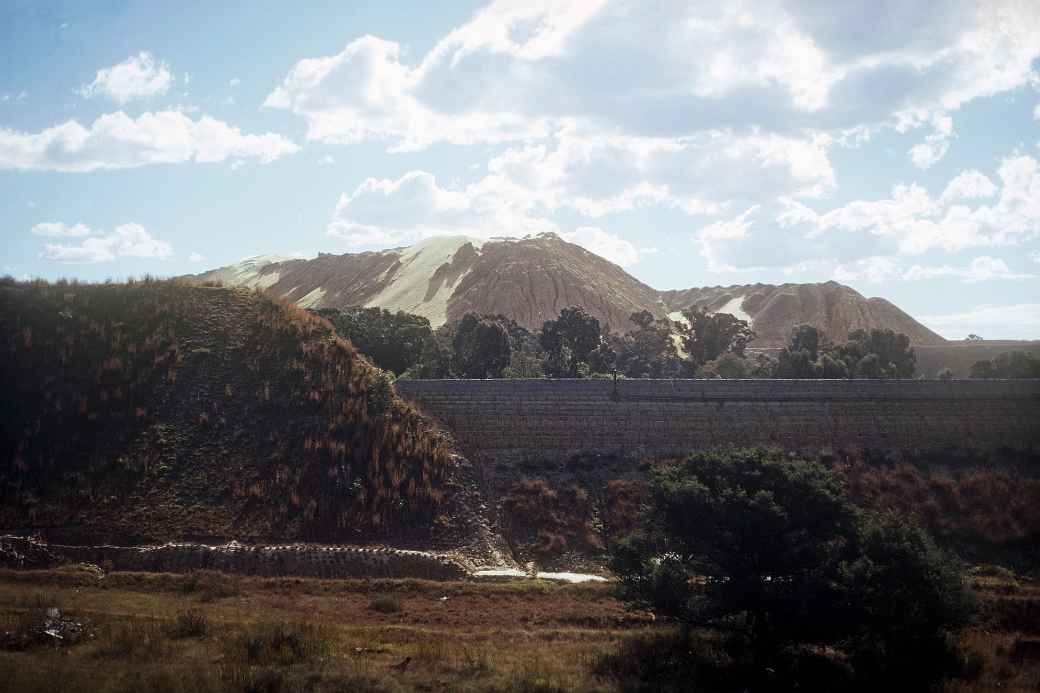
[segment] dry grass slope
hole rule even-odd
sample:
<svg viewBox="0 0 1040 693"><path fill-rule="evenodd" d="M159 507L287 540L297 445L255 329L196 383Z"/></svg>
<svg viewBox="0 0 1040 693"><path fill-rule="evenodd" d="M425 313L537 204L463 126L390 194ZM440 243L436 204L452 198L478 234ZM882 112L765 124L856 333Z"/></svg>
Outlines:
<svg viewBox="0 0 1040 693"><path fill-rule="evenodd" d="M0 404L0 529L47 529L51 536L72 540L267 539L359 540L424 533L445 503L444 484L452 458L451 449L425 419L395 396L390 382L320 318L256 291L153 281L126 284L6 283L0 287L0 374L5 389Z"/></svg>

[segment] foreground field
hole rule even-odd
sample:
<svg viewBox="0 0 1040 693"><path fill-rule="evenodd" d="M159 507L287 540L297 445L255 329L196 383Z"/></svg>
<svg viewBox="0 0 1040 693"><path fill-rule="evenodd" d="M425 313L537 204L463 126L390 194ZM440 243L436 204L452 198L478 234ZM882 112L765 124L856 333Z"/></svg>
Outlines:
<svg viewBox="0 0 1040 693"><path fill-rule="evenodd" d="M104 576L85 568L0 573L0 689L16 691L98 690L103 691L481 691L660 690L632 678L638 668L618 663L617 653L648 652L632 643L651 642L670 632L645 613L626 611L606 585L557 585L535 581L502 583L244 578L204 572L189 575L114 573ZM950 691L1036 690L1039 683L1040 586L999 571L977 573L970 578L985 606L980 622L961 641L969 677L945 683ZM726 671L715 633L696 633L691 657L712 662L718 674ZM733 688L719 679L718 690Z"/></svg>

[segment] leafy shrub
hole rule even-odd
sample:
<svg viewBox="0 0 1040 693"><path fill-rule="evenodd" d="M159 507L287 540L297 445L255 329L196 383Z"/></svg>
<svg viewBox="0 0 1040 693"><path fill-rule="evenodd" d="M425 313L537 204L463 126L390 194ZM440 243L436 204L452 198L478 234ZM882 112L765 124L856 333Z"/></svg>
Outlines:
<svg viewBox="0 0 1040 693"><path fill-rule="evenodd" d="M162 656L167 649L166 632L158 622L150 619L136 619L120 624L113 624L108 627L106 637L102 638L97 652L98 656L113 659L133 658L137 659L154 660Z"/></svg>
<svg viewBox="0 0 1040 693"><path fill-rule="evenodd" d="M847 500L840 475L818 463L788 458L778 451L751 449L704 452L652 471L653 511L643 530L619 542L612 553L620 596L683 624L722 627L739 635L731 642L746 644L753 670L762 673L790 660L789 653L805 646L837 647L852 656L858 679L874 684L907 681L919 688L958 668L949 635L965 625L973 609L961 582L959 566L935 545L924 529L913 520L891 513L857 513Z"/></svg>
<svg viewBox="0 0 1040 693"><path fill-rule="evenodd" d="M331 648L331 637L325 630L312 624L302 623L273 623L257 625L234 641L233 654L241 661L258 666L286 666L327 656Z"/></svg>
<svg viewBox="0 0 1040 693"><path fill-rule="evenodd" d="M403 609L400 601L396 596L390 595L378 595L371 600L368 607L370 610L385 614L394 613L398 613Z"/></svg>
<svg viewBox="0 0 1040 693"><path fill-rule="evenodd" d="M178 613L171 631L171 637L178 638L205 638L209 633L209 623L208 618L204 612L196 609L191 609Z"/></svg>

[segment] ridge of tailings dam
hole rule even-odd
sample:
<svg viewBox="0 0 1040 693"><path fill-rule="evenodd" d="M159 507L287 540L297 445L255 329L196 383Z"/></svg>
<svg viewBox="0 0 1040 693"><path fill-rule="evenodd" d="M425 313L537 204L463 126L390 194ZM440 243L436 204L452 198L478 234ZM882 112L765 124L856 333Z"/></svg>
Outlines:
<svg viewBox="0 0 1040 693"><path fill-rule="evenodd" d="M1040 445L1040 380L607 380L398 380L397 392L451 430L461 448L471 453L513 452L525 457L564 452L640 452L660 454L708 447L766 445L795 450L827 448L916 449L963 447L1031 447Z"/></svg>

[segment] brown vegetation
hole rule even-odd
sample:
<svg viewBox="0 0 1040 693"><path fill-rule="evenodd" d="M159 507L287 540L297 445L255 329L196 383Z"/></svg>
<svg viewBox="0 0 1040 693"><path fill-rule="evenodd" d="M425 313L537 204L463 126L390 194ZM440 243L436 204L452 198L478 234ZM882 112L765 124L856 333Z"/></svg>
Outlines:
<svg viewBox="0 0 1040 693"><path fill-rule="evenodd" d="M53 606L84 627L86 635L72 645L23 638L15 648L5 639L0 650L0 687L27 692L56 690L163 691L552 691L689 690L739 690L742 672L732 653L721 646L725 633L695 628L685 646L679 648L672 629L643 613L627 611L613 597L610 585L553 585L538 581L484 584L369 580L321 580L222 576L233 584L232 595L209 601L185 586L192 576L117 572L100 579L92 572L67 568L53 571L0 571L0 633L8 636ZM945 681L944 691L1034 690L1040 681L1040 663L1034 656L1038 622L1013 624L1006 615L1040 605L1040 585L1002 569L984 568L969 573L968 580L984 605L983 617L959 641L962 677ZM792 653L789 666L775 675L803 690L820 690L815 682L841 680L847 666L834 651L819 649ZM384 612L366 608L377 597L397 600L401 610Z"/></svg>
<svg viewBox="0 0 1040 693"><path fill-rule="evenodd" d="M0 436L0 528L56 528L72 539L105 538L136 540L190 537L364 539L377 535L423 531L445 502L445 482L452 450L421 416L395 397L386 376L358 355L324 320L259 292L148 281L122 285L35 282L0 286L0 374L5 385Z"/></svg>

